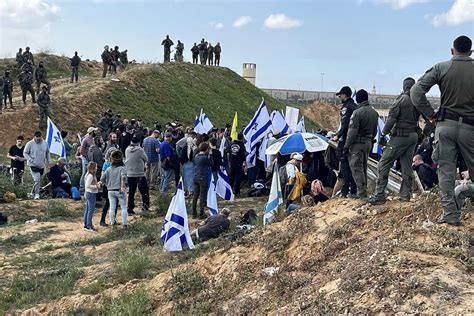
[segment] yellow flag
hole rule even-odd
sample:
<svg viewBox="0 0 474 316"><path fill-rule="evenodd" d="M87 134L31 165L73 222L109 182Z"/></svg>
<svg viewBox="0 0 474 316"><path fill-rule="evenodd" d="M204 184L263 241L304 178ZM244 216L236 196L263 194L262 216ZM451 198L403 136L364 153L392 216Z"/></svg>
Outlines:
<svg viewBox="0 0 474 316"><path fill-rule="evenodd" d="M237 112L235 112L235 114L232 125L231 132L231 137L232 141L238 140L237 139L238 132L237 134L238 119Z"/></svg>

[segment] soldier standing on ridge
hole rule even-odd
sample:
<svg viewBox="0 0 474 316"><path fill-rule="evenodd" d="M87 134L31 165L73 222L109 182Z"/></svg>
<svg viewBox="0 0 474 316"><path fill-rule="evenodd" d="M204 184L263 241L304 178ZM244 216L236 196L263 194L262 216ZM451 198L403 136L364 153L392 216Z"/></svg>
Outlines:
<svg viewBox="0 0 474 316"><path fill-rule="evenodd" d="M209 53L208 50L208 44L207 40L204 44L204 52L203 59L204 57L203 64L205 65L207 64L208 54Z"/></svg>
<svg viewBox="0 0 474 316"><path fill-rule="evenodd" d="M17 65L17 66L20 70L22 66L25 62L25 60L23 56L22 49L23 48L19 48L19 50L16 55L16 60L15 58Z"/></svg>
<svg viewBox="0 0 474 316"><path fill-rule="evenodd" d="M178 40L178 42L176 46L175 61L179 62L183 62L183 58L184 44L182 43Z"/></svg>
<svg viewBox="0 0 474 316"><path fill-rule="evenodd" d="M10 107L11 108L13 108L12 101L13 84L13 80L10 76L10 70L5 70L5 75L2 79L2 84L0 84L0 87L2 87L2 91L3 97L4 108L7 108L7 98L9 99Z"/></svg>
<svg viewBox="0 0 474 316"><path fill-rule="evenodd" d="M38 104L40 122L39 120L39 129L45 129L47 126L47 118L48 118L50 114L49 110L50 102L50 98L47 91L49 89L45 86L42 86L42 91L38 96L37 104Z"/></svg>
<svg viewBox="0 0 474 316"><path fill-rule="evenodd" d="M33 55L30 50L30 47L26 47L25 50L25 52L23 54L24 61L30 60L33 66L34 64L34 59Z"/></svg>
<svg viewBox="0 0 474 316"><path fill-rule="evenodd" d="M166 38L162 41L161 45L165 46L164 47L164 62L170 62L170 58L171 46L175 45L174 44L173 42L169 37L169 35L166 35Z"/></svg>
<svg viewBox="0 0 474 316"><path fill-rule="evenodd" d="M78 57L78 52L76 51L71 59L71 65L70 63L71 69L71 81L69 82L73 83L75 79L75 82L79 81L78 80L78 72L81 60L79 56Z"/></svg>
<svg viewBox="0 0 474 316"><path fill-rule="evenodd" d="M400 191L400 200L405 203L411 199L412 191L413 171L411 165L414 152L418 139L417 133L419 114L416 110L410 98L410 89L415 83L415 79L408 77L403 82L403 92L397 99L395 103L390 109L386 123L381 133L379 141L379 146L385 146L381 159L378 164L378 177L376 183L375 195L369 198L368 202L374 205L384 204L386 200L385 195L385 190L388 183L388 178L390 170L396 160L400 158L402 177L402 181ZM385 137L388 133L391 136L388 145Z"/></svg>
<svg viewBox="0 0 474 316"><path fill-rule="evenodd" d="M438 173L443 213L438 220L438 224L460 225L462 205L456 203L454 192L458 152L461 154L468 168L471 178L474 173L474 93L473 85L474 79L474 61L470 56L472 52L472 40L466 36L460 36L454 40L451 52L453 56L451 60L439 63L430 68L411 89L411 99L418 110L432 121L437 120L435 135L433 158L439 165ZM441 92L441 106L436 113L425 95L437 83Z"/></svg>
<svg viewBox="0 0 474 316"><path fill-rule="evenodd" d="M365 201L367 198L367 163L369 154L373 146L372 142L377 133L378 121L378 114L369 103L368 98L368 93L362 89L356 92L356 99L358 107L353 113L350 122L346 142L344 148L345 154L349 154L349 161L352 174L357 187L357 198Z"/></svg>
<svg viewBox="0 0 474 316"><path fill-rule="evenodd" d="M214 47L210 44L212 43L209 43L208 50L208 65L213 65L214 63Z"/></svg>
<svg viewBox="0 0 474 316"><path fill-rule="evenodd" d="M119 47L117 46L115 46L113 52L112 50L112 55L114 63L112 66L112 71L115 75L117 69L117 65L120 66L120 54Z"/></svg>
<svg viewBox="0 0 474 316"><path fill-rule="evenodd" d="M352 95L352 91L350 87L344 85L336 95L343 102L340 114L341 118L340 127L336 134L332 139L333 141L338 142L337 150L337 154L339 161L339 178L343 180L343 183L340 192L341 197L355 197L357 193L357 187L352 175L349 163L349 158L347 154L345 154L344 148L347 138L351 116L357 107L354 101L351 97Z"/></svg>
<svg viewBox="0 0 474 316"><path fill-rule="evenodd" d="M195 42L194 44L195 45L191 48L193 64L197 64L198 63L199 49Z"/></svg>
<svg viewBox="0 0 474 316"><path fill-rule="evenodd" d="M220 66L220 62L221 48L219 41L214 48L215 62L215 66Z"/></svg>
<svg viewBox="0 0 474 316"><path fill-rule="evenodd" d="M26 97L28 90L30 93L32 98L32 102L36 104L35 93L35 92L32 85L33 83L33 75L30 71L26 70L22 70L18 77L19 82L22 90L22 100L25 105L26 103Z"/></svg>
<svg viewBox="0 0 474 316"><path fill-rule="evenodd" d="M120 61L121 67L124 71L127 67L128 63L128 50L126 49L120 53Z"/></svg>
<svg viewBox="0 0 474 316"><path fill-rule="evenodd" d="M107 44L105 47L104 45L104 50L102 54L101 53L101 57L103 64L103 73L102 77L105 78L107 74L108 67L113 63L113 58L110 52L109 51L109 47Z"/></svg>
<svg viewBox="0 0 474 316"><path fill-rule="evenodd" d="M35 76L37 90L37 94L41 93L40 92L40 84L42 83L46 84L48 91L48 93L50 93L51 87L49 80L47 80L47 72L44 66L43 61L41 61L38 66L35 70L34 76Z"/></svg>
<svg viewBox="0 0 474 316"><path fill-rule="evenodd" d="M198 46L199 50L199 54L200 64L202 65L206 63L206 60L204 59L206 46L204 38L203 38Z"/></svg>

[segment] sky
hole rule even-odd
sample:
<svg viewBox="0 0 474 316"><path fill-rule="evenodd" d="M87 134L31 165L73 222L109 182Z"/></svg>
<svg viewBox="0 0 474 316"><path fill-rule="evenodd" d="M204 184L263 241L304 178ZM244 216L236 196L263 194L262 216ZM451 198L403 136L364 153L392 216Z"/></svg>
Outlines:
<svg viewBox="0 0 474 316"><path fill-rule="evenodd" d="M435 63L451 58L450 48L454 39L461 34L474 38L474 0L252 0L176 0L172 1L132 0L0 0L0 57L13 57L19 47L30 46L34 52L45 50L71 57L76 49L83 59L99 59L105 44L128 50L130 60L135 59L139 62L164 60L161 42L167 33L176 44L178 39L185 43L185 60L191 60L190 48L203 37L213 44L220 41L222 48L221 64L241 74L243 62L257 63L257 87L265 88L316 90L335 91L344 85L370 91L375 84L378 94L397 94L401 91L402 81L407 76L418 78ZM430 95L439 95L437 88L430 90Z"/></svg>

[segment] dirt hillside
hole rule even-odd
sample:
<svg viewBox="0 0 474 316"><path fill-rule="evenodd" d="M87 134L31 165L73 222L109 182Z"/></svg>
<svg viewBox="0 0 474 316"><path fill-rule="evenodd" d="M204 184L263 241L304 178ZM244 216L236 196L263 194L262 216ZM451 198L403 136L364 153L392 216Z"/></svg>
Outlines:
<svg viewBox="0 0 474 316"><path fill-rule="evenodd" d="M217 313L297 314L334 313L447 313L469 314L474 312L473 241L472 205L468 207L461 228L434 225L439 206L431 195L407 204L392 200L383 206L369 207L355 200L331 200L324 204L300 210L281 221L265 227L260 227L233 242L223 238L199 244L195 250L172 254L162 253L159 238L161 217L146 217L132 220L133 230L125 233L102 228L95 237L81 231L75 232L75 224L65 224L45 221L33 226L21 225L3 232L3 243L21 228L24 234L42 233L37 241L14 250L7 248L3 258L2 272L14 275L33 261L46 256L60 261L72 257L74 270L67 270L67 263L59 270L49 267L37 271L37 276L54 275L66 268L66 277L77 270L70 288L62 295L30 306L23 304L22 314L45 314L71 312L110 313L106 306L112 302L121 308L127 306L127 310L161 314L177 313L194 314ZM266 199L243 199L234 206L233 218L237 218L246 207L253 205L259 210ZM15 294L26 301L21 291L9 289L3 295ZM131 268L132 264L144 266L143 275L139 266ZM196 222L191 220L191 226L195 228Z"/></svg>
<svg viewBox="0 0 474 316"><path fill-rule="evenodd" d="M317 124L323 129L329 131L336 131L339 125L340 119L340 110L338 106L322 102L316 101L311 105L304 107L303 111L303 115L311 120Z"/></svg>

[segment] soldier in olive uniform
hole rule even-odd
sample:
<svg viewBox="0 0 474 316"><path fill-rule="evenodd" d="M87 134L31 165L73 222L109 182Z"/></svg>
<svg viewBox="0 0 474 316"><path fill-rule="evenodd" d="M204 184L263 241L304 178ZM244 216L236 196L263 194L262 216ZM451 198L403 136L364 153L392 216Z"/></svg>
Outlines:
<svg viewBox="0 0 474 316"><path fill-rule="evenodd" d="M179 41L181 40L178 40L178 42L176 46L175 61L178 62L183 62L183 58L184 44Z"/></svg>
<svg viewBox="0 0 474 316"><path fill-rule="evenodd" d="M173 42L169 37L169 35L166 35L166 38L162 41L161 45L165 46L164 47L164 62L170 62L170 58L171 46L175 45L174 44Z"/></svg>
<svg viewBox="0 0 474 316"><path fill-rule="evenodd" d="M357 187L357 198L364 200L367 200L367 163L369 154L372 148L373 143L372 142L377 133L378 119L378 114L369 103L368 98L368 93L362 89L356 93L356 100L358 104L358 108L354 111L350 120L348 133L344 149L345 153L349 155L349 162L352 174Z"/></svg>
<svg viewBox="0 0 474 316"><path fill-rule="evenodd" d="M23 48L19 48L19 50L16 55L16 60L15 58L17 65L17 66L20 70L22 66L25 62L25 60L23 56L22 49Z"/></svg>
<svg viewBox="0 0 474 316"><path fill-rule="evenodd" d="M387 120L381 134L378 145L385 146L381 159L378 164L378 176L376 184L375 195L367 201L374 205L384 204L386 200L385 194L385 190L388 183L388 178L391 166L400 157L402 180L400 191L400 200L405 202L410 200L412 193L412 189L413 171L411 165L415 147L417 143L418 137L417 131L419 115L410 98L410 89L415 83L414 78L406 78L403 82L403 92L397 99L395 103L390 109ZM390 139L387 145L386 136L390 133Z"/></svg>
<svg viewBox="0 0 474 316"><path fill-rule="evenodd" d="M30 50L30 47L26 47L25 50L25 52L23 54L24 61L30 60L33 66L34 64L34 57Z"/></svg>
<svg viewBox="0 0 474 316"><path fill-rule="evenodd" d="M119 57L121 65L121 67L124 71L126 69L129 62L128 61L128 50L126 49L120 53L120 57Z"/></svg>
<svg viewBox="0 0 474 316"><path fill-rule="evenodd" d="M42 90L40 94L39 93L37 103L38 105L40 122L39 120L39 129L41 129L46 128L47 122L47 118L49 117L50 113L49 109L50 105L50 98L48 93L48 89L46 86L42 86Z"/></svg>
<svg viewBox="0 0 474 316"><path fill-rule="evenodd" d="M41 83L46 84L48 91L49 94L52 86L47 78L47 72L42 61L41 61L38 66L35 70L34 76L36 81L37 93L38 95L40 92L40 87Z"/></svg>
<svg viewBox="0 0 474 316"><path fill-rule="evenodd" d="M199 49L196 43L193 44L195 45L191 48L193 64L197 64L198 63Z"/></svg>
<svg viewBox="0 0 474 316"><path fill-rule="evenodd" d="M461 217L461 206L456 201L454 192L458 152L462 155L470 174L474 174L474 90L473 86L474 78L474 61L471 57L472 41L468 36L459 36L454 42L451 51L453 56L451 60L436 64L425 73L411 89L411 99L416 107L424 116L437 121L435 135L433 158L439 165L438 173L443 213L437 222L441 224L460 225ZM441 105L437 114L425 96L425 94L437 83L441 93Z"/></svg>
<svg viewBox="0 0 474 316"><path fill-rule="evenodd" d="M103 73L102 77L104 78L106 77L109 66L112 65L113 61L113 58L110 51L109 50L109 46L105 45L107 46L104 46L104 50L102 54L101 53L101 57L103 64Z"/></svg>
<svg viewBox="0 0 474 316"><path fill-rule="evenodd" d="M81 60L79 56L77 50L74 55L71 59L71 65L70 63L71 71L71 78L70 82L73 83L75 79L75 82L79 81L78 80L78 72Z"/></svg>
<svg viewBox="0 0 474 316"><path fill-rule="evenodd" d="M214 48L214 52L215 62L214 61L215 66L219 66L220 64L220 62L221 48L219 41Z"/></svg>
<svg viewBox="0 0 474 316"><path fill-rule="evenodd" d="M26 103L26 98L27 92L30 92L32 98L32 102L36 104L35 96L35 92L32 85L33 83L33 75L30 71L24 70L19 74L18 78L22 91L22 100L25 105Z"/></svg>
<svg viewBox="0 0 474 316"><path fill-rule="evenodd" d="M203 65L206 63L205 54L206 47L206 43L204 39L205 38L203 38L198 46L199 50L199 54L200 64Z"/></svg>
<svg viewBox="0 0 474 316"><path fill-rule="evenodd" d="M13 109L12 100L13 84L13 80L10 74L10 70L6 70L5 72L5 76L3 77L1 81L0 87L2 87L2 92L3 98L4 108L7 108L7 98L9 101L11 109L12 107Z"/></svg>
<svg viewBox="0 0 474 316"><path fill-rule="evenodd" d="M213 65L214 63L214 48L211 43L209 43L208 48L208 55L207 57L208 61L208 65Z"/></svg>
<svg viewBox="0 0 474 316"><path fill-rule="evenodd" d="M33 73L33 66L31 60L27 59L29 60L26 60L23 64L20 69L20 71L24 71Z"/></svg>
<svg viewBox="0 0 474 316"><path fill-rule="evenodd" d="M203 60L203 65L206 65L207 64L208 56L208 44L207 40L204 44Z"/></svg>

